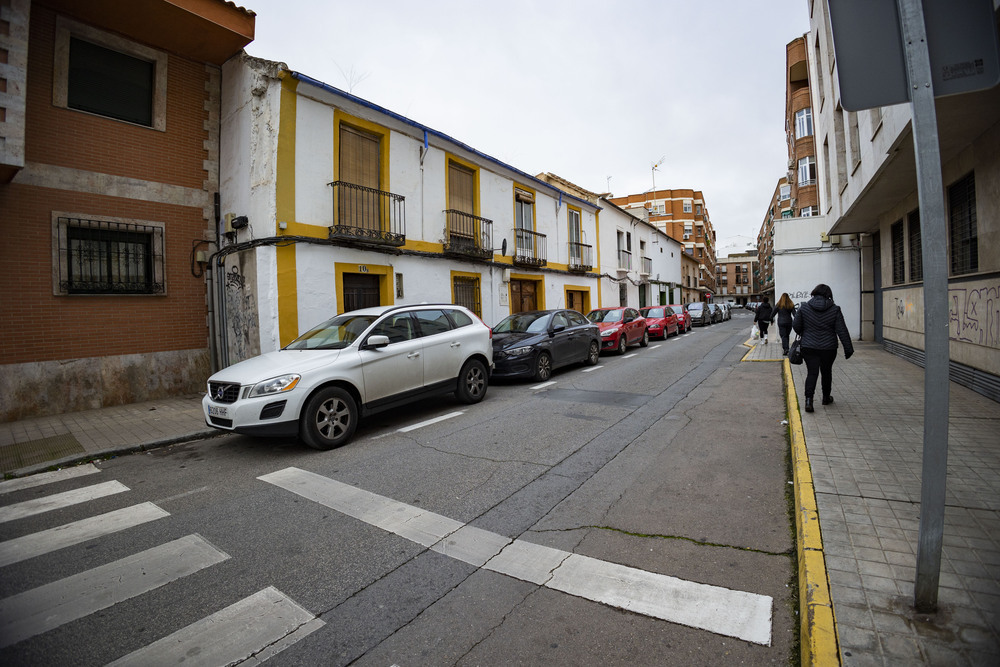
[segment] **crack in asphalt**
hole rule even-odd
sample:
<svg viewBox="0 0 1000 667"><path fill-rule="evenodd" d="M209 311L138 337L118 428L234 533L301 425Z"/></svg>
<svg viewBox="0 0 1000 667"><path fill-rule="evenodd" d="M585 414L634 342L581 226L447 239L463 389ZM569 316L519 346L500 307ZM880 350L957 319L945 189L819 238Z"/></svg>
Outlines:
<svg viewBox="0 0 1000 667"><path fill-rule="evenodd" d="M537 533L558 533L592 529L613 532L634 537L683 541L702 546L724 548L765 555L780 556L791 556L796 552L794 548L778 552L737 545L713 542L691 538L683 535L655 534L635 532L611 526L591 525L582 525L573 527L544 529L533 530Z"/></svg>

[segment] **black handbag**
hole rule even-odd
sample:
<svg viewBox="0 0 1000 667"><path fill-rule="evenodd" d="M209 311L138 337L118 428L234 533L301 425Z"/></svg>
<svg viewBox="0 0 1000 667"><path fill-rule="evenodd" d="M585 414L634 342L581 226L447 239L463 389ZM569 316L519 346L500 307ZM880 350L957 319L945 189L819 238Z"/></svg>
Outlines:
<svg viewBox="0 0 1000 667"><path fill-rule="evenodd" d="M803 363L803 360L801 346L801 341L799 337L796 337L789 347L788 358L791 364L799 365Z"/></svg>

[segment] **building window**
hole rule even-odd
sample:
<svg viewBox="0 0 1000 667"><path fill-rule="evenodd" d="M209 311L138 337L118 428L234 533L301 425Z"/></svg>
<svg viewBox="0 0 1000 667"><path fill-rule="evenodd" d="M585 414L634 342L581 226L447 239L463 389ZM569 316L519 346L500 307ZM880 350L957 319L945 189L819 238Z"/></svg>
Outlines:
<svg viewBox="0 0 1000 667"><path fill-rule="evenodd" d="M970 174L948 188L949 216L949 234L951 273L955 275L969 273L978 271L978 241L974 174Z"/></svg>
<svg viewBox="0 0 1000 667"><path fill-rule="evenodd" d="M808 185L815 184L816 180L816 165L814 156L807 156L798 160L798 185Z"/></svg>
<svg viewBox="0 0 1000 667"><path fill-rule="evenodd" d="M818 211L817 207L813 206L803 207L800 211L800 217L814 217L818 215Z"/></svg>
<svg viewBox="0 0 1000 667"><path fill-rule="evenodd" d="M813 128L811 108L806 108L796 112L795 116L796 138L797 139L813 135Z"/></svg>
<svg viewBox="0 0 1000 667"><path fill-rule="evenodd" d="M919 208L909 214L907 220L908 241L910 260L910 281L922 281L922 243L921 238Z"/></svg>
<svg viewBox="0 0 1000 667"><path fill-rule="evenodd" d="M905 250L903 228L903 223L901 219L890 226L891 238L892 276L892 281L893 285L905 282Z"/></svg>
<svg viewBox="0 0 1000 667"><path fill-rule="evenodd" d="M655 203L651 205L650 214L653 215L657 215L661 216L666 214L666 210L665 203Z"/></svg>
<svg viewBox="0 0 1000 667"><path fill-rule="evenodd" d="M696 206L696 214L698 215L702 215L702 206L703 205L699 204L697 205Z"/></svg>
<svg viewBox="0 0 1000 667"><path fill-rule="evenodd" d="M515 188L515 227L518 229L534 231L534 217L533 213L534 195L529 192Z"/></svg>
<svg viewBox="0 0 1000 667"><path fill-rule="evenodd" d="M683 212L686 213L691 213L693 209L692 208L692 202L689 200L685 200L683 203Z"/></svg>
<svg viewBox="0 0 1000 667"><path fill-rule="evenodd" d="M73 109L164 131L166 127L167 54L62 17L57 18L53 78L53 105L65 109Z"/></svg>
<svg viewBox="0 0 1000 667"><path fill-rule="evenodd" d="M481 318L482 316L481 297L480 280L478 276L473 276L453 275L453 303L465 307Z"/></svg>
<svg viewBox="0 0 1000 667"><path fill-rule="evenodd" d="M790 185L784 184L779 187L779 201L785 201L790 199L791 195L791 190Z"/></svg>
<svg viewBox="0 0 1000 667"><path fill-rule="evenodd" d="M116 220L96 220L65 216L55 216L54 221L55 248L57 255L55 294L69 295L80 294L161 294L165 292L164 271L164 230L162 225Z"/></svg>

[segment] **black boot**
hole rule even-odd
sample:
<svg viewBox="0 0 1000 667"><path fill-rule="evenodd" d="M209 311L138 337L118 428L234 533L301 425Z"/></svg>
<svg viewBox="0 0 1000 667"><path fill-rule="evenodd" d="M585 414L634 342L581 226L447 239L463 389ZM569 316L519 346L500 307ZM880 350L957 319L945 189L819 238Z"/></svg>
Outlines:
<svg viewBox="0 0 1000 667"><path fill-rule="evenodd" d="M828 405L833 403L834 401L832 395L827 395L822 398L822 405Z"/></svg>
<svg viewBox="0 0 1000 667"><path fill-rule="evenodd" d="M814 412L813 401L813 397L805 397L805 411L810 413Z"/></svg>

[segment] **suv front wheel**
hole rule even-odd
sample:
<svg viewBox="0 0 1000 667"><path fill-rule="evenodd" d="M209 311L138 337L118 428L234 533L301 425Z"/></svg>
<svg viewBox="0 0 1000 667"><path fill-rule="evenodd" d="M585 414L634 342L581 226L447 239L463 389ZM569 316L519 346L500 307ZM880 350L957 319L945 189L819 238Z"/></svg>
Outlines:
<svg viewBox="0 0 1000 667"><path fill-rule="evenodd" d="M300 419L300 436L310 447L320 450L329 450L342 446L352 437L357 427L359 416L357 405L350 393L340 387L328 387L319 391L307 402Z"/></svg>

